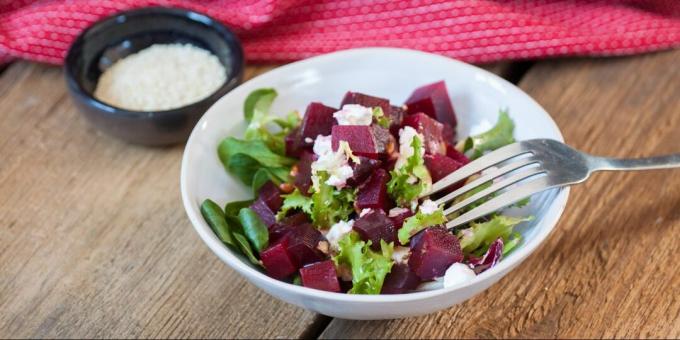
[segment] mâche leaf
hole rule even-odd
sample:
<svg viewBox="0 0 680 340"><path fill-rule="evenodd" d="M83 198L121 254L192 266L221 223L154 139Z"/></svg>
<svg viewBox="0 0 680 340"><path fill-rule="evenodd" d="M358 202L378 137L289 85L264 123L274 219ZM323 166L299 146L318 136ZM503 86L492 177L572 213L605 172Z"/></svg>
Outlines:
<svg viewBox="0 0 680 340"><path fill-rule="evenodd" d="M223 243L235 247L236 244L233 238L228 224L225 218L225 215L220 206L210 199L205 199L200 207L201 214L213 231Z"/></svg>
<svg viewBox="0 0 680 340"><path fill-rule="evenodd" d="M253 210L249 208L242 208L239 213L238 217L246 237L259 253L268 246L269 236L267 227Z"/></svg>

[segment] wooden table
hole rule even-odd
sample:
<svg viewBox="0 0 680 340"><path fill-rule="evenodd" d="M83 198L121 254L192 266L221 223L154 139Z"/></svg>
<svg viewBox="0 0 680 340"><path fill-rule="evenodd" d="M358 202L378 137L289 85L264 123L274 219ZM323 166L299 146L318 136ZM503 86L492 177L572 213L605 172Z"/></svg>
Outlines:
<svg viewBox="0 0 680 340"><path fill-rule="evenodd" d="M574 188L563 218L548 239L528 260L490 289L465 303L432 315L402 320L367 322L332 319L277 301L251 285L217 259L194 233L182 207L179 191L179 169L183 147L148 148L129 145L95 131L76 110L65 89L60 68L15 61L0 76L0 338L15 337L326 337L680 337L680 274L676 258L680 244L680 171L664 171L597 174L588 183ZM591 153L614 156L637 156L680 152L680 50L626 58L565 60L496 65L489 68L517 83L549 111L562 129L568 143ZM271 67L250 67L248 77Z"/></svg>

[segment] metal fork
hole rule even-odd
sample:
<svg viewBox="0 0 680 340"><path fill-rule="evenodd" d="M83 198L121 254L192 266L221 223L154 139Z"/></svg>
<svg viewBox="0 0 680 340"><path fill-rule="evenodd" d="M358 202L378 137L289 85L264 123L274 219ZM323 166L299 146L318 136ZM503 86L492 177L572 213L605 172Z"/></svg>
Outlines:
<svg viewBox="0 0 680 340"><path fill-rule="evenodd" d="M440 192L452 185L488 169L476 179L434 201L439 205L454 202L444 210L444 214L448 216L466 207L482 198L495 194L504 189L516 184L516 186L508 189L478 206L448 221L445 226L450 229L477 219L515 203L536 193L553 188L567 186L583 182L595 171L610 170L638 170L680 168L680 154L636 159L617 159L593 156L576 150L558 141L547 139L534 139L515 143L502 147L471 162L433 184L432 189L420 197L422 198ZM455 202L462 195L488 182L490 186L464 199Z"/></svg>

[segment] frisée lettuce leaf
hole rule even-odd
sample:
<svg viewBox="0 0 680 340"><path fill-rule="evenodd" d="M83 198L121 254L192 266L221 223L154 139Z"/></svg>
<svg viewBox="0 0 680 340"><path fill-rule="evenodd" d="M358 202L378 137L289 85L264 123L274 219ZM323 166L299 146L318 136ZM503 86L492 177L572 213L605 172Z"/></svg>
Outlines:
<svg viewBox="0 0 680 340"><path fill-rule="evenodd" d="M493 215L489 221L478 223L472 222L469 228L458 231L457 235L460 240L461 247L464 253L477 255L486 253L490 245L499 238L502 238L505 245L503 254L507 253L517 246L520 240L520 235L513 232L514 227L522 222L533 220L533 217L519 218L501 215Z"/></svg>
<svg viewBox="0 0 680 340"><path fill-rule="evenodd" d="M478 158L486 152L494 150L501 147L516 142L513 136L514 128L514 124L507 111L501 110L499 113L499 117L495 126L486 132L466 138L463 150L471 160Z"/></svg>
<svg viewBox="0 0 680 340"><path fill-rule="evenodd" d="M404 165L395 169L390 172L391 178L387 185L387 190L392 199L400 206L406 206L419 197L421 193L428 191L432 184L430 175L425 165L423 155L419 152L422 147L422 140L417 136L412 139L411 145L415 152L409 157Z"/></svg>
<svg viewBox="0 0 680 340"><path fill-rule="evenodd" d="M443 213L442 207L430 214L426 214L419 210L415 215L408 218L404 221L402 228L399 229L398 234L399 242L404 245L408 243L410 238L422 230L428 227L438 225L446 222L446 219Z"/></svg>
<svg viewBox="0 0 680 340"><path fill-rule="evenodd" d="M353 286L348 293L353 294L379 294L381 290L386 276L391 270L393 263L392 257L393 249L393 243L387 243L381 239L381 252L373 251L370 247L372 241L362 241L356 232L350 232L343 237L339 242L339 253L332 258L336 266L346 266L351 269Z"/></svg>

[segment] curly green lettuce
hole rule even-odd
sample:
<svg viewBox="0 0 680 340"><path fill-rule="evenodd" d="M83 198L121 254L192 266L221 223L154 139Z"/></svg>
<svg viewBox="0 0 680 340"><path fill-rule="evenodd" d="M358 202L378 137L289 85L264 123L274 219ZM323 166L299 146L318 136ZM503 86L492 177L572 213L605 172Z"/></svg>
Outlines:
<svg viewBox="0 0 680 340"><path fill-rule="evenodd" d="M426 192L430 189L432 182L430 175L425 165L423 156L420 151L422 147L422 140L417 136L412 139L411 145L414 151L413 155L411 155L403 166L396 168L390 172L391 178L387 185L387 191L391 198L400 206L406 206L419 197L421 193Z"/></svg>
<svg viewBox="0 0 680 340"><path fill-rule="evenodd" d="M489 130L478 135L469 137L465 140L463 150L471 160L478 158L486 152L494 150L501 147L516 142L513 136L514 130L514 124L507 111L501 110L499 113L499 117L495 126Z"/></svg>
<svg viewBox="0 0 680 340"><path fill-rule="evenodd" d="M410 238L425 228L441 224L446 222L446 219L443 213L443 209L441 207L431 214L425 214L421 211L418 211L415 215L408 218L404 221L402 228L399 229L398 234L398 238L401 244L407 244Z"/></svg>
<svg viewBox="0 0 680 340"><path fill-rule="evenodd" d="M360 239L359 235L355 232L350 232L339 241L339 253L332 258L336 266L346 266L351 269L353 286L348 293L353 294L380 294L386 275L390 272L393 264L392 256L393 250L393 243L387 243L381 239L381 251L377 252L370 249L371 241L366 242Z"/></svg>
<svg viewBox="0 0 680 340"><path fill-rule="evenodd" d="M501 215L493 215L489 221L478 223L472 222L469 228L463 229L458 231L457 235L460 240L462 250L466 254L480 255L486 253L490 244L499 238L502 238L505 244L503 252L504 255L511 251L519 244L521 237L518 233L514 232L514 227L522 222L533 220L533 217L519 218Z"/></svg>

